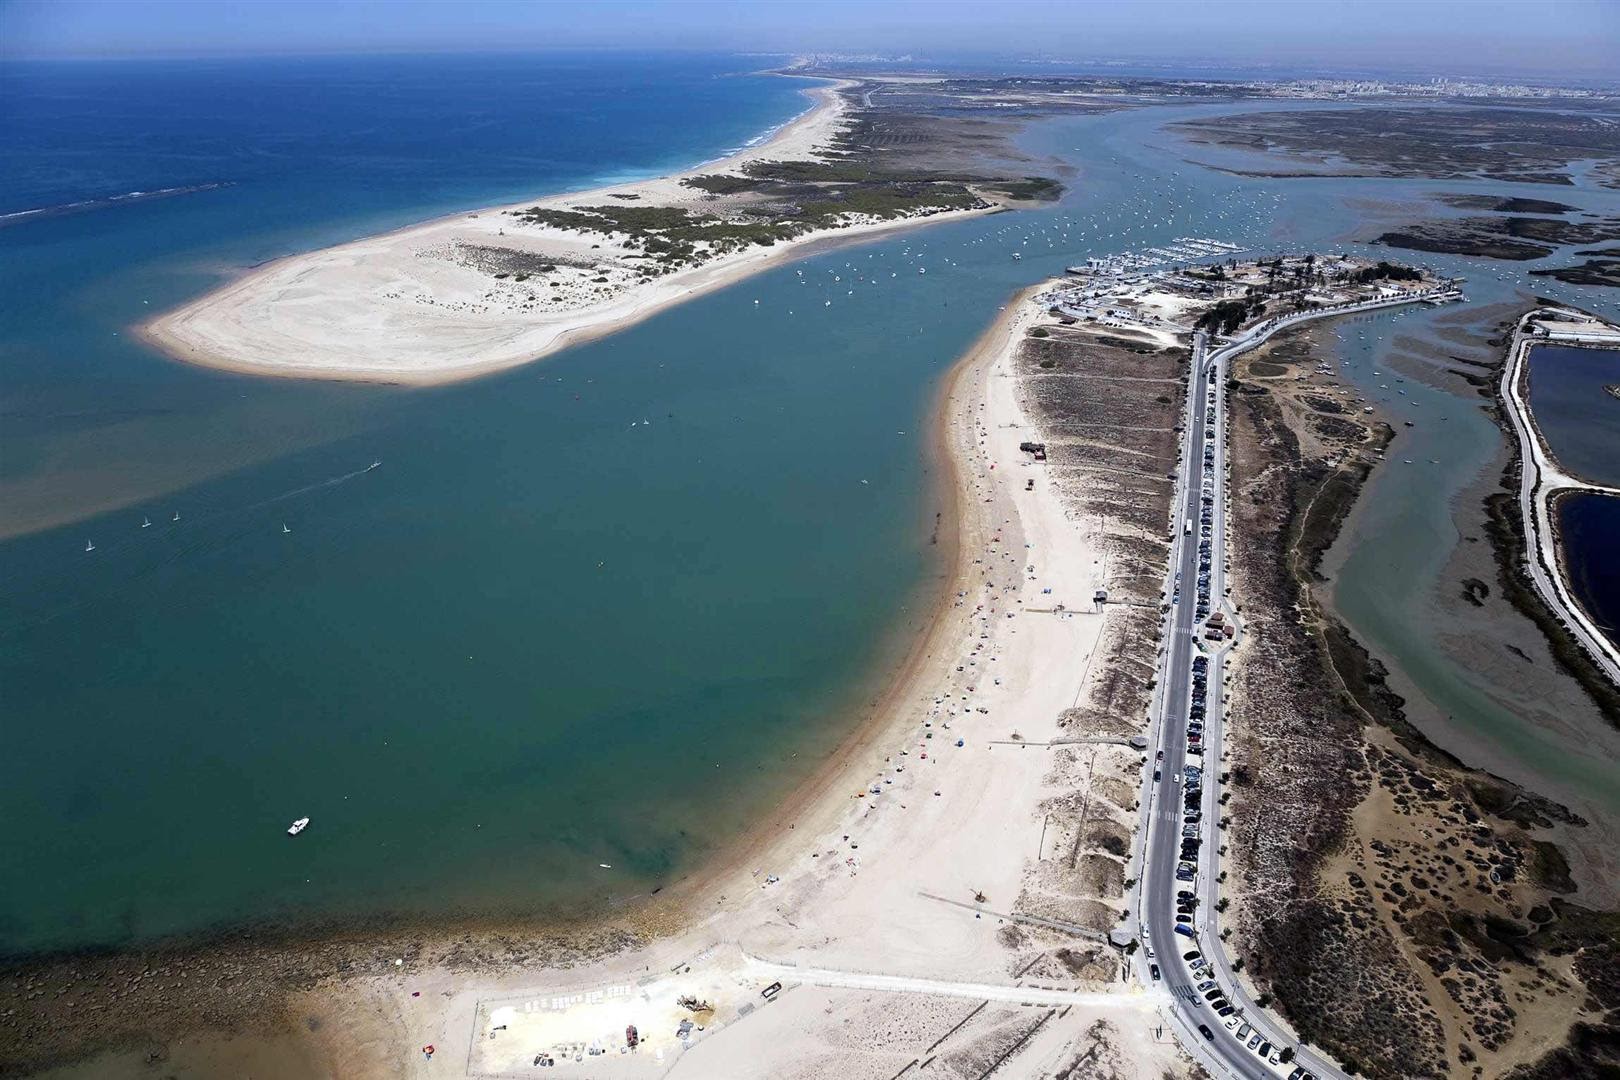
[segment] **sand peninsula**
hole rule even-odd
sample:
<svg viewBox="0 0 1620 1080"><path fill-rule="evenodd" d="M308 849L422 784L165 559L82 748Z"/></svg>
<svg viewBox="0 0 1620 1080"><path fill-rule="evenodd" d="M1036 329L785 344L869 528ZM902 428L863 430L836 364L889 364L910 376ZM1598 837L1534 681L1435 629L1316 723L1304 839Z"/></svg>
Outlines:
<svg viewBox="0 0 1620 1080"><path fill-rule="evenodd" d="M805 90L815 105L759 145L680 174L461 213L387 233L274 261L136 328L144 339L175 359L257 375L424 385L456 381L511 367L631 325L671 305L724 287L831 237L845 238L936 220L995 212L1019 198L1048 197L1058 186L1046 181L920 171L876 162L849 138L858 121L843 92L862 84L842 80Z"/></svg>

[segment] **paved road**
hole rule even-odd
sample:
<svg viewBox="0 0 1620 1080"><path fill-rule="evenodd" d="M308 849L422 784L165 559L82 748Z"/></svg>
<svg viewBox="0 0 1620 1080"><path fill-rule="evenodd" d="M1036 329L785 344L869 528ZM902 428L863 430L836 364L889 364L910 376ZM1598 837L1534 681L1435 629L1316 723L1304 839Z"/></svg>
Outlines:
<svg viewBox="0 0 1620 1080"><path fill-rule="evenodd" d="M1152 985L1149 965L1156 964L1172 1000L1166 1018L1185 1048L1216 1076L1263 1080L1287 1076L1298 1066L1319 1077L1340 1080L1346 1075L1321 1055L1304 1046L1278 1020L1256 1006L1237 981L1218 935L1214 910L1218 897L1223 664L1228 647L1201 638L1202 624L1196 617L1199 533L1205 445L1214 448L1210 589L1212 610L1222 610L1225 588L1225 384L1229 361L1285 327L1313 319L1412 303L1403 297L1302 313L1265 322L1210 353L1203 333L1194 335L1188 414L1176 484L1167 597L1172 600L1152 714L1157 721L1149 750L1164 752L1154 766L1161 778L1144 780L1145 836L1139 840L1137 906L1141 940L1148 946L1136 956L1137 976ZM1202 842L1193 883L1176 879L1183 829L1184 768L1189 764L1208 767L1202 782ZM1212 978L1252 1030L1274 1046L1294 1048L1294 1062L1271 1066L1234 1037L1195 986ZM1208 669L1204 757L1189 757L1187 740L1194 657L1207 656ZM1197 896L1193 939L1175 932L1177 890L1190 890ZM1214 970L1194 976L1182 956L1195 948ZM1445 288L1419 300L1461 299L1455 290ZM1206 392L1212 384L1218 390L1212 405Z"/></svg>

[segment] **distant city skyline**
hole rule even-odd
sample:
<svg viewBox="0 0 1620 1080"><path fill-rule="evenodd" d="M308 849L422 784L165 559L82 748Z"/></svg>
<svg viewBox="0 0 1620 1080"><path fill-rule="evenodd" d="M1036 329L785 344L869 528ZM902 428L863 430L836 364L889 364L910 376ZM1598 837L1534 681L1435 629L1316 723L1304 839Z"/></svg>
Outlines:
<svg viewBox="0 0 1620 1080"><path fill-rule="evenodd" d="M1364 73L1478 75L1561 81L1620 79L1620 4L1603 0L1544 0L1532 4L1492 0L1366 1L1335 5L1243 0L1212 4L1174 0L1129 4L1066 0L1007 0L991 5L913 0L809 4L744 3L733 0L561 0L557 2L361 0L206 3L190 0L0 0L0 54L7 58L86 58L609 48L659 48L802 53L879 53L942 63L973 58L1084 65L1121 59L1143 64L1187 63L1208 70L1358 71Z"/></svg>

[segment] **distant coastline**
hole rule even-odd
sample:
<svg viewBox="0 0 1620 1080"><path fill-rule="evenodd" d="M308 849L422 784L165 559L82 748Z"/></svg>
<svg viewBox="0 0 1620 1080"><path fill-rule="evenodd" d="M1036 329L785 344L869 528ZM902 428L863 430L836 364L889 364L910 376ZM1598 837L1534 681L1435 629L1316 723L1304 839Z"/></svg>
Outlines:
<svg viewBox="0 0 1620 1080"><path fill-rule="evenodd" d="M622 330L658 312L761 272L815 243L907 228L920 222L992 213L1002 207L988 202L962 209L922 206L916 212L874 216L851 211L831 227L817 227L772 244L713 249L701 260L661 274L625 269L631 261L651 259L652 243L552 226L514 214L578 216L586 203L616 200L618 206L651 213L708 210L716 196L687 181L713 173L736 173L763 162L821 162L845 119L842 92L856 83L837 80L806 90L814 105L733 155L668 176L459 213L372 237L276 260L134 328L144 341L176 360L245 374L427 386L463 380L531 362L558 350ZM617 246L622 259L610 271L603 260Z"/></svg>

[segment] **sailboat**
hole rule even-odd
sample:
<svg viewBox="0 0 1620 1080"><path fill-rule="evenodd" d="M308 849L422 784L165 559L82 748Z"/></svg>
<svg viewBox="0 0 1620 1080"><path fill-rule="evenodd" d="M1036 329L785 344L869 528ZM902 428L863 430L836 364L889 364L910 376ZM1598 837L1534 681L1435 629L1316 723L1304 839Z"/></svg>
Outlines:
<svg viewBox="0 0 1620 1080"><path fill-rule="evenodd" d="M175 522L180 522L180 515L178 511L176 511L173 516L172 521Z"/></svg>
<svg viewBox="0 0 1620 1080"><path fill-rule="evenodd" d="M92 552L96 549L93 541L88 541L87 539L87 544L84 552Z"/></svg>
<svg viewBox="0 0 1620 1080"><path fill-rule="evenodd" d="M152 525L149 517L143 515L143 523L141 527L142 529L148 528Z"/></svg>
<svg viewBox="0 0 1620 1080"><path fill-rule="evenodd" d="M282 525L282 533L287 535L291 531L284 521Z"/></svg>

